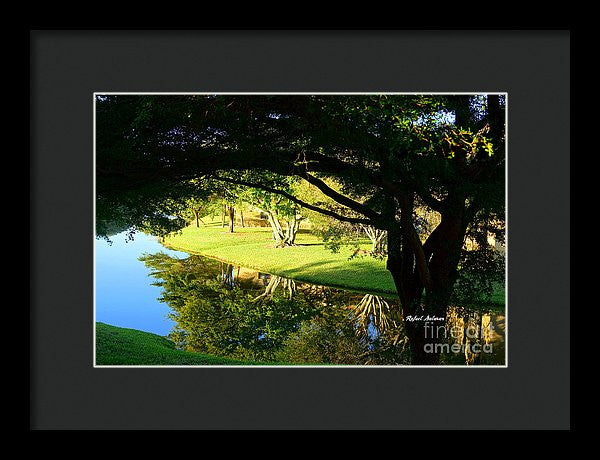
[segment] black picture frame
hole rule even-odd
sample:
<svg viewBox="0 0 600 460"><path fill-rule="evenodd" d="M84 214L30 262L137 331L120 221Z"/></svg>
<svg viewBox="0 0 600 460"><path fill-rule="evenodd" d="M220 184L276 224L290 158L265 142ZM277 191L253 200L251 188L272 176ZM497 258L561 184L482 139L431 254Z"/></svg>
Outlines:
<svg viewBox="0 0 600 460"><path fill-rule="evenodd" d="M31 180L30 429L198 429L544 429L570 429L570 35L569 30L332 30L170 30L32 30L30 34L30 116ZM298 369L215 369L109 369L93 368L92 354L93 244L93 92L218 92L312 92L508 92L508 256L509 366L501 369Z"/></svg>

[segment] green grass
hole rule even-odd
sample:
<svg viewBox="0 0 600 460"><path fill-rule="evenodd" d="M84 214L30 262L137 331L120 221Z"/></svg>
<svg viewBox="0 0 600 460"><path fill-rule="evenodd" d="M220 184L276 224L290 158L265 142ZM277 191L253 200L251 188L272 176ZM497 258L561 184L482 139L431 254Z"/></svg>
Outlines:
<svg viewBox="0 0 600 460"><path fill-rule="evenodd" d="M155 334L133 329L122 328L99 322L96 322L96 365L254 365L277 364L281 363L265 363L235 360L226 358L184 351L176 349L174 343L166 338Z"/></svg>
<svg viewBox="0 0 600 460"><path fill-rule="evenodd" d="M274 248L270 227L236 227L234 233L230 233L218 223L210 223L199 228L192 226L183 229L181 233L166 237L164 242L165 246L187 252L201 254L245 267L310 283L361 291L395 294L396 290L391 274L385 269L385 261L375 259L371 257L357 257L349 261L353 248L342 247L339 253L333 253L325 248L321 239L305 230L301 230L296 237L297 246L281 248ZM363 248L369 248L370 244L364 243Z"/></svg>
<svg viewBox="0 0 600 460"><path fill-rule="evenodd" d="M164 241L165 246L187 252L200 254L268 273L315 284L386 295L398 295L391 275L385 266L385 260L380 260L369 257L358 257L348 260L354 248L342 247L339 253L333 253L324 247L321 239L305 230L298 233L296 239L297 247L274 248L270 227L236 227L234 233L229 233L226 228L221 228L220 222L210 222L206 220L207 225L199 227L191 226L183 229L181 233L169 236ZM504 305L505 298L503 286L498 286L492 297L492 302L498 305ZM366 240L363 249L371 248Z"/></svg>
<svg viewBox="0 0 600 460"><path fill-rule="evenodd" d="M199 228L192 226L183 229L182 233L165 238L164 244L170 248L204 255L245 267L310 283L377 293L395 294L396 290L390 273L386 270L384 261L368 257L359 257L347 260L354 250L344 246L338 254L325 249L320 238L301 229L296 238L297 247L274 248L270 228L262 227L236 228L234 233L229 233L226 228L221 228L220 223L212 223ZM365 243L364 248L369 248L371 244Z"/></svg>

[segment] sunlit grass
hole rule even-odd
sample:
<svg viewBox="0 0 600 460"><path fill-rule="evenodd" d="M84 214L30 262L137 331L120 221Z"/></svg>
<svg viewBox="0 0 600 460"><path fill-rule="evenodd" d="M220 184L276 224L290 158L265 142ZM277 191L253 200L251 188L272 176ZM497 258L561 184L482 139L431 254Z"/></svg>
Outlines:
<svg viewBox="0 0 600 460"><path fill-rule="evenodd" d="M98 322L96 322L96 365L254 365L273 364L238 360L184 351L176 349L174 343L166 338L155 334L133 329L122 328Z"/></svg>
<svg viewBox="0 0 600 460"><path fill-rule="evenodd" d="M165 337L151 333L134 329L117 327L96 321L96 365L163 365L167 366L182 365L193 365L278 366L309 366L313 365L326 366L340 366L335 364L313 363L292 364L280 361L252 361L240 360L194 352L190 352L176 349L174 343Z"/></svg>
<svg viewBox="0 0 600 460"><path fill-rule="evenodd" d="M385 260L365 256L349 259L355 247L342 247L337 254L324 247L322 239L304 229L296 237L297 247L274 248L270 227L235 227L234 233L229 233L227 228L222 228L220 222L207 222L199 228L192 226L183 229L181 233L170 236L164 240L164 244L171 248L204 255L256 270L317 284L366 292L393 295L397 293L392 277L385 265ZM498 286L491 299L494 304L503 305L505 298L503 286ZM370 249L370 244L366 238L360 249Z"/></svg>
<svg viewBox="0 0 600 460"><path fill-rule="evenodd" d="M200 254L220 259L231 263L265 272L312 283L356 290L395 294L396 290L391 275L385 268L385 261L369 257L357 257L349 260L354 248L342 247L338 253L333 253L324 247L321 238L302 230L296 237L297 246L281 248L274 248L270 227L236 228L234 233L230 233L219 225L210 224L199 228L187 226L182 233L165 238L164 244L171 248ZM364 249L370 248L370 244L365 241Z"/></svg>

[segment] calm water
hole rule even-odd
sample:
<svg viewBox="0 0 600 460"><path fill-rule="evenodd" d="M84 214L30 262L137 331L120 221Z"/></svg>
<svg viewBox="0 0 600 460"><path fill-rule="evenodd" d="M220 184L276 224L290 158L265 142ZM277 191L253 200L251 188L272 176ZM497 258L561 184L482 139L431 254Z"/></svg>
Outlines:
<svg viewBox="0 0 600 460"><path fill-rule="evenodd" d="M136 233L133 241L127 241L125 232L111 237L112 245L104 240L96 240L96 321L121 327L137 329L166 336L175 324L167 315L170 311L169 306L157 300L161 293L161 288L150 284L153 280L148 275L152 271L137 259L145 253L163 252L173 257L186 258L189 254L167 249L159 243L157 238L141 233Z"/></svg>
<svg viewBox="0 0 600 460"><path fill-rule="evenodd" d="M294 363L327 362L346 364L407 364L410 359L399 306L395 298L359 293L304 283L236 266L205 257L167 249L154 237L137 233L133 241L127 241L124 233L111 237L112 245L102 240L96 240L96 321L168 336L182 349L257 361L282 361ZM504 315L488 310L472 310L452 306L448 311L443 328L447 345L457 347L443 353L443 364L477 364L504 365Z"/></svg>

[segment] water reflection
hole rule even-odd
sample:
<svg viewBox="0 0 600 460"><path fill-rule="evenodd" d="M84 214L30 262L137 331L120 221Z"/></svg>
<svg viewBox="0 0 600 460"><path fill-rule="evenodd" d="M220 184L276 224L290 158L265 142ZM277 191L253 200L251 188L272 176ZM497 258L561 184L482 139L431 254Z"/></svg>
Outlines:
<svg viewBox="0 0 600 460"><path fill-rule="evenodd" d="M256 271L196 255L183 259L172 258L162 252L140 258L152 270L151 274L162 289L160 300L172 308L169 317L177 323L168 336L182 349L241 359L296 364L329 364L384 365L410 364L410 349L397 299L314 285ZM504 332L503 317L488 311L476 311L451 306L442 325L436 326L435 334L444 334L441 364L504 364Z"/></svg>
<svg viewBox="0 0 600 460"><path fill-rule="evenodd" d="M487 312L469 310L464 308L454 307L447 312L445 328L448 333L448 348L455 356L456 363L469 365L484 364L498 364L497 359L504 356L504 316Z"/></svg>
<svg viewBox="0 0 600 460"><path fill-rule="evenodd" d="M286 297L291 300L297 292L296 283L293 279L284 278L280 276L274 275L268 275L263 279L267 278L268 282L265 288L264 292L257 296L253 301L265 301L272 300L277 290L277 288L281 286L283 292Z"/></svg>

